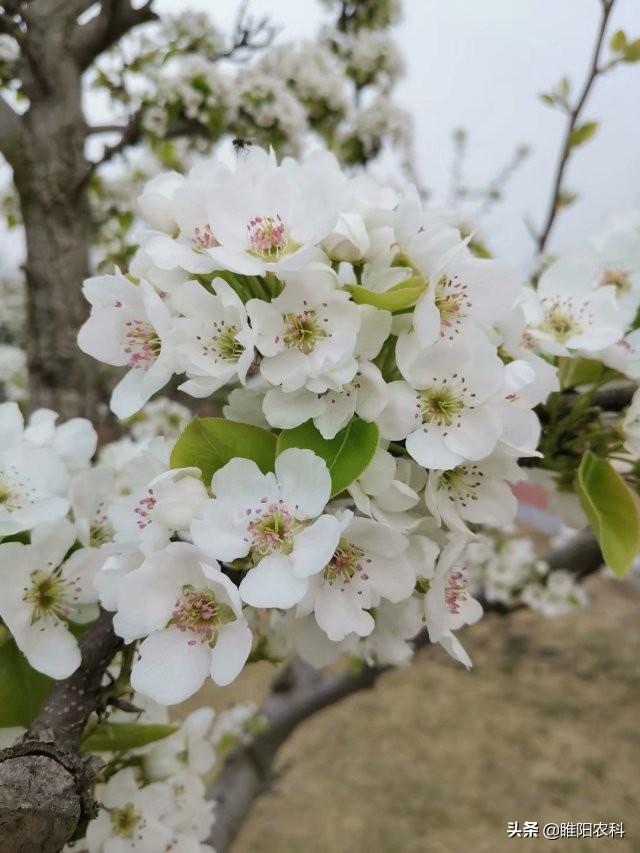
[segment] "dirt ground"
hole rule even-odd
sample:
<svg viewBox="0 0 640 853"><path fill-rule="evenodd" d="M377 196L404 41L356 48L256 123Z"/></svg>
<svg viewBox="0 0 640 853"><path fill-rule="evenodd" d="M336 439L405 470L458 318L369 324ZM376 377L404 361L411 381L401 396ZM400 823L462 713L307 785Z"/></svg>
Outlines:
<svg viewBox="0 0 640 853"><path fill-rule="evenodd" d="M476 665L470 674L436 648L422 653L413 667L387 675L374 691L356 696L306 722L282 752L279 764L286 769L273 793L259 800L235 847L234 853L499 853L535 851L640 853L640 585L598 577L589 582L593 605L572 616L550 621L527 611L504 620L494 616L464 633L464 642ZM507 839L507 821L573 822L625 821L625 839ZM253 667L230 692L216 691L214 705L251 697L272 676L269 665Z"/></svg>

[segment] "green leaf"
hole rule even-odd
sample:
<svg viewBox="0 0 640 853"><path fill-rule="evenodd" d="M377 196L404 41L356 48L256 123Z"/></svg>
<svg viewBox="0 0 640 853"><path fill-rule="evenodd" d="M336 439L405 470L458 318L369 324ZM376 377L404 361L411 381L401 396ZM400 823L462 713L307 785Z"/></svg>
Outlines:
<svg viewBox="0 0 640 853"><path fill-rule="evenodd" d="M419 279L412 278L395 286L389 290L382 292L374 291L359 285L349 285L345 286L355 303L372 305L378 308L394 312L399 312L414 305L426 288L426 283Z"/></svg>
<svg viewBox="0 0 640 853"><path fill-rule="evenodd" d="M621 30L617 30L611 37L609 41L609 46L612 51L617 52L622 52L625 48L627 44L627 39L625 33Z"/></svg>
<svg viewBox="0 0 640 853"><path fill-rule="evenodd" d="M607 460L598 457L588 450L582 458L578 471L576 489L591 528L601 548L605 562L615 573L621 576L627 573L640 550L640 502L638 498Z"/></svg>
<svg viewBox="0 0 640 853"><path fill-rule="evenodd" d="M626 45L622 59L627 63L632 63L640 61L640 39L636 39Z"/></svg>
<svg viewBox="0 0 640 853"><path fill-rule="evenodd" d="M556 97L551 93L545 93L540 94L539 96L543 103L549 106L555 106L556 102Z"/></svg>
<svg viewBox="0 0 640 853"><path fill-rule="evenodd" d="M251 276L243 275L224 270L218 270L205 277L201 277L201 281L206 279L209 289L215 289L213 282L216 278L221 278L229 284L244 304L254 297L265 301L270 301L282 292L283 284L274 273L268 273L264 276Z"/></svg>
<svg viewBox="0 0 640 853"><path fill-rule="evenodd" d="M159 740L166 738L178 730L179 726L168 724L148 724L103 722L98 724L82 741L81 750L85 752L120 752L142 747Z"/></svg>
<svg viewBox="0 0 640 853"><path fill-rule="evenodd" d="M324 439L311 420L294 429L282 431L277 442L277 455L292 447L310 449L325 460L332 478L332 497L341 492L355 480L369 464L378 445L379 432L375 424L364 422L356 417L331 440Z"/></svg>
<svg viewBox="0 0 640 853"><path fill-rule="evenodd" d="M569 140L569 147L577 147L583 145L593 137L597 131L598 127L598 122L594 121L589 121L575 128L570 135Z"/></svg>
<svg viewBox="0 0 640 853"><path fill-rule="evenodd" d="M207 418L201 419L196 417L183 431L172 451L170 463L173 468L196 466L201 469L204 482L209 484L214 473L235 457L251 459L255 462L263 473L273 470L276 451L276 438L274 434L262 428L248 424L231 421L221 418Z"/></svg>
<svg viewBox="0 0 640 853"><path fill-rule="evenodd" d="M395 352L397 340L396 336L390 335L382 346L380 351L373 361L375 365L379 368L386 383L403 378L397 366Z"/></svg>
<svg viewBox="0 0 640 853"><path fill-rule="evenodd" d="M39 711L51 683L51 679L33 669L18 648L14 640L5 638L0 645L0 727L29 726Z"/></svg>
<svg viewBox="0 0 640 853"><path fill-rule="evenodd" d="M557 206L560 208L567 207L574 203L578 196L575 192L568 190L559 190L557 197Z"/></svg>

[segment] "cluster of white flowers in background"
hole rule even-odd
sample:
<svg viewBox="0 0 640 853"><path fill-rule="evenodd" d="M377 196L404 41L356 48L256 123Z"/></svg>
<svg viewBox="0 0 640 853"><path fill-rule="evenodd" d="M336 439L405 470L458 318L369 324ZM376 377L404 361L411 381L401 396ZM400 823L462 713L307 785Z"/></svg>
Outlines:
<svg viewBox="0 0 640 853"><path fill-rule="evenodd" d="M504 529L494 535L482 534L469 546L467 553L468 562L476 588L485 600L509 608L524 605L546 616L564 615L587 604L587 593L575 576L563 569L550 570L549 566L539 555L531 538L517 535L516 529ZM567 538L564 532L558 539Z"/></svg>
<svg viewBox="0 0 640 853"><path fill-rule="evenodd" d="M218 759L238 741L249 737L259 724L255 706L248 704L234 706L216 715L212 708L202 708L189 714L179 725L172 725L166 708L134 695L134 703L144 711L137 717L142 729L150 723L170 733L147 746L102 755L107 762L106 781L97 786L95 794L100 803L98 816L88 824L85 837L64 849L69 853L110 853L133 850L143 853L170 851L177 853L212 853L213 849L206 841L215 821L215 804L206 797L206 784L216 770ZM100 722L89 724L87 743L91 744L100 730ZM117 724L122 719L131 719L118 711L110 719Z"/></svg>

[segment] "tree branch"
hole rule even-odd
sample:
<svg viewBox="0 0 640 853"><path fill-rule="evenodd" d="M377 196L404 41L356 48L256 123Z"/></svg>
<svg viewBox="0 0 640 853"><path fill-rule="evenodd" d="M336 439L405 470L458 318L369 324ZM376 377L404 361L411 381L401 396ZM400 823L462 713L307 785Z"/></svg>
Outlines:
<svg viewBox="0 0 640 853"><path fill-rule="evenodd" d="M287 741L300 723L326 708L362 690L371 689L382 674L392 667L364 667L356 672L345 672L328 678L299 659L294 659L275 680L271 690L260 709L259 714L266 722L266 728L252 739L250 743L237 746L228 756L218 777L210 788L209 795L217 804L216 819L208 842L220 853L229 850L249 814L256 799L271 788L277 778L274 763L280 747ZM552 569L564 568L582 578L598 570L603 563L599 546L589 531L583 531L565 545L551 552L546 559ZM507 608L489 603L484 603L485 611L507 616L518 608ZM423 629L413 642L415 649L430 645L427 630Z"/></svg>
<svg viewBox="0 0 640 853"><path fill-rule="evenodd" d="M0 837L5 851L59 851L83 823L95 815L95 807L90 792L92 779L102 764L93 757L81 755L79 749L81 737L90 716L97 708L104 674L123 642L113 632L111 612L101 611L99 617L79 641L82 658L81 666L67 679L54 683L40 712L21 742L0 752Z"/></svg>
<svg viewBox="0 0 640 853"><path fill-rule="evenodd" d="M131 5L130 0L103 0L100 13L85 24L79 25L73 35L72 42L72 49L78 63L83 70L90 66L98 56L120 40L129 31L142 24L156 20L158 16L152 9L153 0L149 0L141 7L135 8Z"/></svg>
<svg viewBox="0 0 640 853"><path fill-rule="evenodd" d="M541 231L537 238L537 245L538 253L542 254L546 246L560 208L559 200L566 168L569 160L572 146L571 139L596 78L608 69L599 67L600 54L603 44L608 22L615 0L600 0L602 8L601 19L594 46L588 75L577 101L574 106L568 110L569 121L566 129L559 161L557 166L550 203L545 221Z"/></svg>
<svg viewBox="0 0 640 853"><path fill-rule="evenodd" d="M620 411L630 404L634 394L638 389L638 384L631 382L624 382L610 387L599 390L593 397L593 403L598 406L604 411L611 412L616 412Z"/></svg>
<svg viewBox="0 0 640 853"><path fill-rule="evenodd" d="M267 16L260 18L256 20L247 14L248 6L248 0L243 0L238 12L235 23L231 43L227 49L216 55L215 59L233 58L239 53L258 51L264 49L270 45L277 32L277 28L272 24Z"/></svg>

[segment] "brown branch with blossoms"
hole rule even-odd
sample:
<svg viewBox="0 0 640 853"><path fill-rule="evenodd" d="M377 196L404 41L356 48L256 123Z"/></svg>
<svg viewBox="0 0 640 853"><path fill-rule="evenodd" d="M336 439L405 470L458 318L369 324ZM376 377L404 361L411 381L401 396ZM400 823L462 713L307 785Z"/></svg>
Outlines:
<svg viewBox="0 0 640 853"><path fill-rule="evenodd" d="M79 750L80 740L89 718L99 707L104 698L103 681L107 668L121 647L121 640L114 634L111 614L104 612L81 639L82 665L73 675L53 686L40 712L21 742L0 752L0 835L7 853L29 850L57 853L78 833L95 813L95 804L91 795L92 784L102 765L95 758L82 755ZM356 693L374 687L377 681L390 667L363 667L328 677L296 658L278 674L258 713L266 722L266 727L248 743L239 745L228 755L220 774L208 793L219 805L210 841L219 853L229 849L258 797L272 787L277 778L275 763L280 749L300 724L324 709ZM602 564L600 549L591 535L584 531L565 545L551 552L546 559L551 568L564 568L581 578L598 570ZM425 629L414 640L416 650L430 645L428 635ZM485 610L506 616L514 612L485 602Z"/></svg>
<svg viewBox="0 0 640 853"><path fill-rule="evenodd" d="M219 775L210 790L210 795L217 803L216 818L209 841L218 853L229 850L259 797L273 789L279 775L275 763L280 749L300 724L321 711L359 692L373 688L381 676L393 668L389 666L371 667L363 666L355 672L349 671L327 677L296 657L278 676L257 715L266 723L265 728L247 743L239 745L229 754ZM563 568L581 579L599 570L603 564L599 546L589 531L583 531L566 543L550 552L545 558L551 570ZM505 617L526 605L520 605L510 608L484 601L484 611ZM415 650L432 648L426 628L412 641Z"/></svg>

